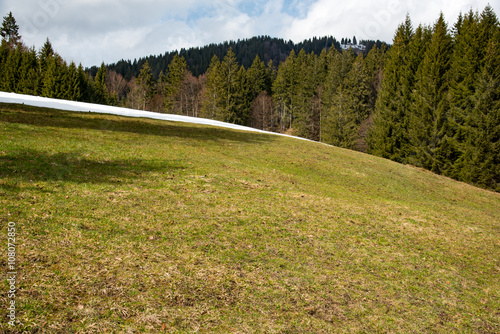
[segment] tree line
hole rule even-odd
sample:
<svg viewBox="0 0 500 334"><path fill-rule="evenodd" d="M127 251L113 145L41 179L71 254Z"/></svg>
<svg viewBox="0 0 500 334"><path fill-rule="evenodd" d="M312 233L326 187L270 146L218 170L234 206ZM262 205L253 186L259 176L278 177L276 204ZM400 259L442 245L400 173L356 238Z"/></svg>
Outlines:
<svg viewBox="0 0 500 334"><path fill-rule="evenodd" d="M25 46L22 42L19 33L19 28L11 12L4 18L1 30L2 41L0 47L0 90L10 92L78 101L106 104L118 104L118 97L109 93L106 82L106 69L103 63L94 80L86 73L81 64L77 66L74 62L67 64L60 55L56 53L48 39L39 51Z"/></svg>
<svg viewBox="0 0 500 334"><path fill-rule="evenodd" d="M442 14L432 27L419 25L415 30L409 17L398 27L391 49L386 56L382 85L377 99L368 141L368 152L403 163L415 165L452 178L494 190L500 191L500 30L498 20L491 7L487 6L481 14L471 11L461 16L450 30L447 25Z"/></svg>
<svg viewBox="0 0 500 334"><path fill-rule="evenodd" d="M162 69L145 58L136 74L129 77L103 65L91 73L72 63L68 65L53 50L48 40L39 52L22 45L10 15L4 18L0 51L0 89L28 94L116 105L139 109L209 118L303 137L342 147L366 152L396 161L428 169L434 172L500 192L500 98L500 30L498 20L491 7L487 6L481 14L472 11L459 17L453 28L449 28L441 15L433 26L418 26L415 30L409 17L398 27L391 47L374 43L367 54L352 50L339 50L336 40L332 45L308 52L303 48L297 52L293 48L277 63L256 54L251 62L242 63L230 44L223 55L214 53L204 73L195 76L182 52L172 54Z"/></svg>
<svg viewBox="0 0 500 334"><path fill-rule="evenodd" d="M143 65L147 61L152 70L154 77L158 78L160 73L166 69L176 54L177 55L183 57L187 63L188 69L194 76L198 77L206 72L214 55L221 59L225 56L230 48L234 53L239 64L248 69L252 64L256 55L267 64L271 60L276 67L285 60L292 50L297 53L303 49L307 53L314 53L319 55L323 49L329 49L333 47L340 51L342 46L333 36L316 37L297 43L279 38L273 38L269 36L258 36L253 38L226 42L217 44L213 43L202 47L195 47L178 51L167 52L162 55L153 55L133 60L121 60L117 62L106 66L109 69L115 71L129 81L133 77L137 77ZM362 40L360 44L365 45L367 54L374 47L381 48L382 41ZM99 67L93 67L89 69L94 76ZM348 39L345 37L346 45ZM352 39L356 40L355 35Z"/></svg>

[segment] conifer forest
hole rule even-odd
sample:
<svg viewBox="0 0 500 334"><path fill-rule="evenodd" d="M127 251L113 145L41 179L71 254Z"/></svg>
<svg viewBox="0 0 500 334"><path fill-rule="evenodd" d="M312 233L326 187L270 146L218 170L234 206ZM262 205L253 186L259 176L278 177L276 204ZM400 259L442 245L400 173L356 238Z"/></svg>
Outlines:
<svg viewBox="0 0 500 334"><path fill-rule="evenodd" d="M487 189L500 191L500 28L498 17L488 5L482 12L471 11L459 16L454 24L448 24L441 14L432 26L414 25L409 16L399 26L390 45L372 41L361 41L348 49L340 48L349 39L317 38L298 44L265 37L169 53L133 61L122 60L116 63L88 69L74 63L67 63L53 48L48 39L40 50L24 45L12 12L4 17L1 29L0 64L0 90L54 98L88 102L214 119L302 137L349 149L357 150L421 168Z"/></svg>

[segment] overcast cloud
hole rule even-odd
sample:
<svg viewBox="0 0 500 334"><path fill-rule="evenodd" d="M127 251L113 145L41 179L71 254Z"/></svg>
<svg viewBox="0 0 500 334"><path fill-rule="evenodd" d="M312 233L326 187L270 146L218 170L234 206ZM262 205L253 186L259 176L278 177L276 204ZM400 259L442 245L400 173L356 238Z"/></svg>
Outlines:
<svg viewBox="0 0 500 334"><path fill-rule="evenodd" d="M11 10L18 23L24 43L39 49L48 37L55 48L66 60L89 66L115 62L121 59L132 59L154 54L162 54L169 51L261 35L290 39L297 42L316 36L332 35L338 39L355 36L359 39L379 39L390 43L397 27L409 12L413 25L434 23L442 10L450 27L455 22L460 12L467 13L470 9L481 12L489 2L481 0L390 0L386 1L364 0L279 0L275 1L261 0L217 0L213 1L197 0L3 0L0 4L0 15L5 17ZM498 8L491 4L497 14Z"/></svg>

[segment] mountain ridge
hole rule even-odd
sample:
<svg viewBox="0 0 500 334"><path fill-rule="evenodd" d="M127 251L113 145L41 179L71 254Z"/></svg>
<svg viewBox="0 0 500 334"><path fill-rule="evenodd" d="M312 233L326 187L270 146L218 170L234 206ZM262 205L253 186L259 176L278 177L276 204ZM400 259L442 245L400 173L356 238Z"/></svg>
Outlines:
<svg viewBox="0 0 500 334"><path fill-rule="evenodd" d="M256 56L257 56L267 64L271 61L276 68L289 54L293 49L297 54L302 48L308 53L314 52L318 56L323 49L328 49L332 47L340 51L342 43L332 36L316 37L310 38L298 43L280 38L275 38L268 36L256 36L251 38L226 41L221 43L213 43L200 47L195 47L167 52L159 55L151 55L132 60L122 60L107 65L108 69L113 70L120 74L127 80L137 76L143 64L148 61L153 71L153 75L157 78L161 72L166 70L173 57L177 54L185 58L189 69L194 76L198 76L204 74L208 68L211 59L215 55L221 60L231 47L235 53L237 61L246 68L249 68ZM374 46L380 48L385 43L380 41L365 40L358 42L367 48L363 51L366 55ZM93 76L97 73L98 67L95 66L88 69Z"/></svg>

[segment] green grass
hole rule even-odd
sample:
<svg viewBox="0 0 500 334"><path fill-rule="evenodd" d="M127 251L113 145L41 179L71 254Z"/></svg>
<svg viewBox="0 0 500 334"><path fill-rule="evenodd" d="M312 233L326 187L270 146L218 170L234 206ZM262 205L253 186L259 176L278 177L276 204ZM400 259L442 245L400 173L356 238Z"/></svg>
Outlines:
<svg viewBox="0 0 500 334"><path fill-rule="evenodd" d="M414 168L355 152L301 140L187 124L85 113L78 113L3 104L0 109L0 220L2 224L0 251L2 270L7 273L7 222L17 223L18 292L16 296L18 324L12 329L6 322L7 282L1 288L0 331L50 333L232 333L433 333L500 333L500 195Z"/></svg>

